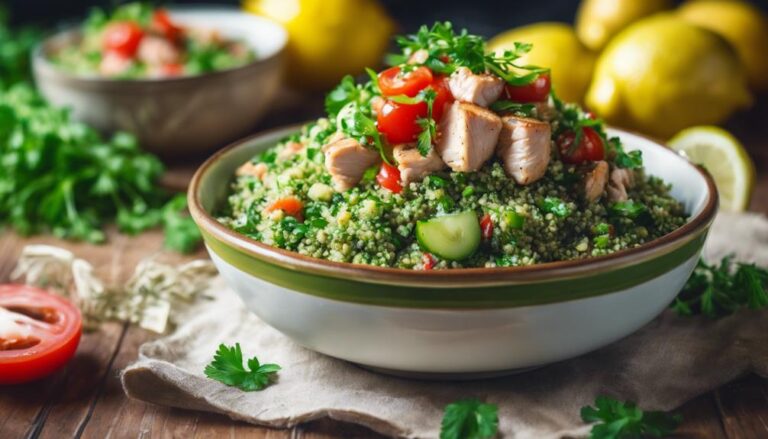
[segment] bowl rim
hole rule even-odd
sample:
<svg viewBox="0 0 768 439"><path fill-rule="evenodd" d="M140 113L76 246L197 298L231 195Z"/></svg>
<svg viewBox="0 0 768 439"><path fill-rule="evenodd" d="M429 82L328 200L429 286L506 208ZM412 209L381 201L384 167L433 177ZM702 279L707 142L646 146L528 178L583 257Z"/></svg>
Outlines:
<svg viewBox="0 0 768 439"><path fill-rule="evenodd" d="M287 135L298 130L305 124L301 123L266 130L236 141L213 154L194 173L187 192L188 204L191 216L203 233L250 257L291 270L338 279L353 279L368 283L402 286L441 288L452 288L515 285L582 278L631 266L651 260L681 248L706 232L717 212L719 196L713 179L704 168L691 162L651 137L621 129L611 128L615 133L635 136L646 141L689 166L704 179L706 200L700 212L679 228L661 237L633 248L621 250L611 254L583 259L540 263L528 266L464 268L426 271L329 261L270 246L233 231L220 223L203 208L200 198L202 180L215 163L260 139Z"/></svg>
<svg viewBox="0 0 768 439"><path fill-rule="evenodd" d="M56 39L79 33L82 22L76 24L50 34L37 43L31 52L32 63L34 68L42 67L49 73L68 81L99 85L107 85L119 87L146 86L158 84L182 84L224 75L235 74L255 68L260 68L279 58L285 53L288 42L288 33L284 26L272 20L252 14L234 7L228 7L224 5L177 5L166 8L171 12L175 11L182 12L192 11L205 12L226 12L249 17L260 22L264 25L271 26L281 34L282 40L279 48L267 57L259 57L239 66L200 74L168 77L120 78L113 78L96 75L81 75L69 72L57 66L44 52L46 45Z"/></svg>

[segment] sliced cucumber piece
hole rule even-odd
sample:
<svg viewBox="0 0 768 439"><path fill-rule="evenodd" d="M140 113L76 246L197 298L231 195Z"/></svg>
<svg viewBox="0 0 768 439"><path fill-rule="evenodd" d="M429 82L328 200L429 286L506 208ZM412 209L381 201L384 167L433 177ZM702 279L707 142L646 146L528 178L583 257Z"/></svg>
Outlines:
<svg viewBox="0 0 768 439"><path fill-rule="evenodd" d="M466 211L460 213L436 217L426 221L418 221L416 228L416 237L422 249L444 259L458 261L471 256L481 243L481 229L476 214L472 211Z"/></svg>

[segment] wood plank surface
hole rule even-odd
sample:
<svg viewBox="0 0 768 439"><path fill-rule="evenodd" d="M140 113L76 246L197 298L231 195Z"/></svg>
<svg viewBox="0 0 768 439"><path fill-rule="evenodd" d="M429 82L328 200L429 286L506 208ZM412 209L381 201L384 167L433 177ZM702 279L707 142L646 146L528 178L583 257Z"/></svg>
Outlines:
<svg viewBox="0 0 768 439"><path fill-rule="evenodd" d="M284 438L381 437L365 428L325 419L305 424L289 430L261 428L230 420L224 416L156 406L129 399L124 395L119 382L119 371L136 358L138 346L156 336L142 329L109 322L98 331L84 334L75 358L65 369L42 381L24 386L0 387L0 439L33 438L265 438L273 439ZM679 409L685 421L674 436L684 438L768 438L768 380L750 375L691 401ZM159 254L177 263L206 255L202 250L195 255L183 257L162 252L162 239L159 230L132 237L121 236L111 230L109 244L102 246L67 242L45 236L22 238L8 232L0 233L0 282L7 282L19 252L25 244L44 243L64 247L93 263L99 276L114 282L125 281L138 262L146 256ZM741 116L728 124L728 128L746 143L757 163L758 179L750 210L768 214L768 126L765 122L767 99L758 100L763 107ZM289 94L281 97L279 106L259 128L265 128L308 119L319 112L321 100L313 99L314 105L300 105L301 100ZM173 167L164 180L167 185L182 190L200 159Z"/></svg>

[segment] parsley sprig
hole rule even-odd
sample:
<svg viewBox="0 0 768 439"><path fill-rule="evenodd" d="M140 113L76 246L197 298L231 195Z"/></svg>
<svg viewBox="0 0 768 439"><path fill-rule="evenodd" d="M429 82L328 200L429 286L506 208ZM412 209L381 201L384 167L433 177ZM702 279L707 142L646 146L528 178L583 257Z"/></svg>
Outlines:
<svg viewBox="0 0 768 439"><path fill-rule="evenodd" d="M440 439L482 439L494 437L497 433L498 429L498 409L496 405L484 403L474 399L459 400L446 406L441 426Z"/></svg>
<svg viewBox="0 0 768 439"><path fill-rule="evenodd" d="M674 415L659 411L643 411L631 402L623 402L604 396L598 396L595 401L595 407L588 406L581 408L581 416L583 421L589 423L595 423L590 434L590 439L611 439L653 437L664 437L672 433L678 426L683 419L678 415Z"/></svg>
<svg viewBox="0 0 768 439"><path fill-rule="evenodd" d="M711 318L723 317L743 308L756 310L768 307L768 270L751 264L735 262L732 255L722 259L719 264L708 264L701 259L681 292L670 307L680 315L687 316L702 314Z"/></svg>
<svg viewBox="0 0 768 439"><path fill-rule="evenodd" d="M230 347L223 344L220 345L211 363L207 365L204 371L205 375L210 378L221 382L229 386L233 386L245 391L250 391L261 390L267 387L272 381L275 374L282 368L276 364L260 364L258 357L253 357L247 361L247 370L243 364L243 357L240 345L237 342L234 346Z"/></svg>

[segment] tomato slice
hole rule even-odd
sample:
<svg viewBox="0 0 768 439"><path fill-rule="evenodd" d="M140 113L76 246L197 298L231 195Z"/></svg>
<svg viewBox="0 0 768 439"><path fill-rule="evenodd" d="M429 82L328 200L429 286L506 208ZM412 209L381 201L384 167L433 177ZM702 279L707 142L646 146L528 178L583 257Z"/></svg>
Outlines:
<svg viewBox="0 0 768 439"><path fill-rule="evenodd" d="M270 212L276 210L282 210L285 214L293 217L300 221L303 221L303 203L297 198L293 196L287 196L279 199L267 207L266 211Z"/></svg>
<svg viewBox="0 0 768 439"><path fill-rule="evenodd" d="M184 68L183 64L177 63L170 63L162 66L161 71L164 75L169 76L178 76L183 74Z"/></svg>
<svg viewBox="0 0 768 439"><path fill-rule="evenodd" d="M425 118L428 113L428 106L424 101L416 104L400 104L387 100L377 113L378 130L382 133L390 144L410 143L416 140L422 129L416 121L420 118ZM434 120L439 121L444 113L445 106L454 100L444 76L436 76L430 86L436 93L432 115Z"/></svg>
<svg viewBox="0 0 768 439"><path fill-rule="evenodd" d="M64 366L74 354L78 345L82 330L82 318L78 309L67 300L38 288L22 285L0 285L0 384L19 384L43 378Z"/></svg>
<svg viewBox="0 0 768 439"><path fill-rule="evenodd" d="M423 253L422 257L423 269L426 270L432 270L436 264L438 262L437 261L433 255L429 253Z"/></svg>
<svg viewBox="0 0 768 439"><path fill-rule="evenodd" d="M392 165L383 162L376 177L376 181L383 187L397 194L401 193L403 188L400 181L401 177L399 169Z"/></svg>
<svg viewBox="0 0 768 439"><path fill-rule="evenodd" d="M494 224L492 219L490 215L486 213L480 220L480 225L482 236L484 240L489 240L493 237Z"/></svg>
<svg viewBox="0 0 768 439"><path fill-rule="evenodd" d="M110 52L114 52L128 58L133 58L136 54L140 43L145 33L137 23L128 21L110 23L104 31L102 43L105 51Z"/></svg>
<svg viewBox="0 0 768 439"><path fill-rule="evenodd" d="M550 75L545 73L546 74L540 74L532 83L522 86L515 86L508 84L505 87L505 94L507 99L515 102L526 103L543 102L548 100L551 88L551 82Z"/></svg>
<svg viewBox="0 0 768 439"><path fill-rule="evenodd" d="M421 66L407 73L403 73L400 67L395 66L380 72L378 76L378 81L381 91L384 96L390 96L405 95L413 98L420 91L430 85L433 80L433 75L429 68Z"/></svg>
<svg viewBox="0 0 768 439"><path fill-rule="evenodd" d="M582 136L578 145L574 147L575 135L574 131L567 131L558 136L557 143L560 153L562 162L570 164L580 164L589 161L599 161L605 159L604 144L602 138L592 127L584 127Z"/></svg>
<svg viewBox="0 0 768 439"><path fill-rule="evenodd" d="M153 13L152 22L152 26L163 34L169 41L176 41L183 30L173 22L166 9L158 9Z"/></svg>

